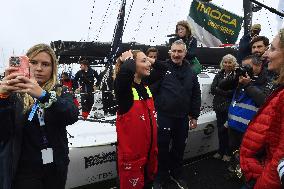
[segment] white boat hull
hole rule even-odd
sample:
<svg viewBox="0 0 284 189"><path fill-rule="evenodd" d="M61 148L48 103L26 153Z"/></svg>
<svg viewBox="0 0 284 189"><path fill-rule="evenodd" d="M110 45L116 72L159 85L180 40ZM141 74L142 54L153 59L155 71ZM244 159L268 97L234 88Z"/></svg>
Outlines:
<svg viewBox="0 0 284 189"><path fill-rule="evenodd" d="M69 137L70 161L67 179L66 188L72 188L116 178L117 177L116 162L116 148L115 144L117 140L115 125L115 116L107 117L103 120L87 121L80 120L67 128L68 132L72 137ZM214 151L218 150L218 133L216 123L216 116L212 109L212 95L209 93L213 75L212 74L207 77L199 77L199 81L201 85L202 97L202 111L198 121L198 127L193 130L189 130L189 135L187 144L185 150L184 159L187 159L199 156Z"/></svg>

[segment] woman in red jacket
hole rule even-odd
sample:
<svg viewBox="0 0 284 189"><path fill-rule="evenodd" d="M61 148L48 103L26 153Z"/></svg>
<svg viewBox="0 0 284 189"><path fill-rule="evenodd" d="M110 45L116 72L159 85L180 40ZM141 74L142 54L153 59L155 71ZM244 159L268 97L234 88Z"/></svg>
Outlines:
<svg viewBox="0 0 284 189"><path fill-rule="evenodd" d="M142 78L150 75L150 68L151 64L145 54L141 51L125 51L117 61L114 74L114 86L118 107L116 126L118 141L117 154L118 152L118 170L120 182L120 189L133 189L152 188L151 184L157 171L157 132L156 117L152 95L148 87L141 82Z"/></svg>
<svg viewBox="0 0 284 189"><path fill-rule="evenodd" d="M277 171L278 162L284 157L284 80L284 29L281 29L274 39L269 50L267 50L264 56L266 56L269 62L268 69L279 74L278 78L275 83L276 88L263 106L258 112L254 119L250 123L243 139L240 151L240 163L242 171L245 175L246 181L252 185L251 188L258 189L281 189L280 180Z"/></svg>

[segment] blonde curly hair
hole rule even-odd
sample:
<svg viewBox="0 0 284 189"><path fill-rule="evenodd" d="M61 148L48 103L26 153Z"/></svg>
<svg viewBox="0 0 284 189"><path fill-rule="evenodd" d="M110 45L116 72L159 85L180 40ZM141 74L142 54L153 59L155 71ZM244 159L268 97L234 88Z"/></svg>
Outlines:
<svg viewBox="0 0 284 189"><path fill-rule="evenodd" d="M232 54L228 54L224 56L223 57L220 63L220 68L223 69L223 64L225 60L227 60L233 63L234 67L235 68L239 66L238 62L237 64L237 59Z"/></svg>

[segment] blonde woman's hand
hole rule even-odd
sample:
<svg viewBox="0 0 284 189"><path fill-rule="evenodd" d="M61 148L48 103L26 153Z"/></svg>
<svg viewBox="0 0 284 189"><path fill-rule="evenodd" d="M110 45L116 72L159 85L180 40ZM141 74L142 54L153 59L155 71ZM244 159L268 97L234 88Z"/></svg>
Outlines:
<svg viewBox="0 0 284 189"><path fill-rule="evenodd" d="M0 94L9 94L18 90L19 88L16 86L15 85L21 82L23 82L17 78L21 76L24 74L18 73L10 73L19 69L14 67L10 67L5 70L5 76L0 82Z"/></svg>
<svg viewBox="0 0 284 189"><path fill-rule="evenodd" d="M133 55L131 50L130 50L123 52L121 56L120 55L120 60L123 62L129 58L133 58Z"/></svg>
<svg viewBox="0 0 284 189"><path fill-rule="evenodd" d="M28 78L23 76L19 76L18 79L20 79L22 82L15 85L16 86L20 89L15 92L24 93L26 93L35 98L39 98L41 95L43 91L43 90L39 85L36 80Z"/></svg>

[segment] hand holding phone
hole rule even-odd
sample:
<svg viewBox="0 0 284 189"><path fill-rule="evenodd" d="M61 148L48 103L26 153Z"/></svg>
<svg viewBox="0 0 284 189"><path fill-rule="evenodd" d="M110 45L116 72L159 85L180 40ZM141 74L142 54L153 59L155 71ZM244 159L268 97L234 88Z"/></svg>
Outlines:
<svg viewBox="0 0 284 189"><path fill-rule="evenodd" d="M17 70L9 73L19 73L24 74L22 75L28 78L30 78L30 74L29 59L27 56L12 56L11 58L10 56L9 63L10 67L14 67L19 69Z"/></svg>

